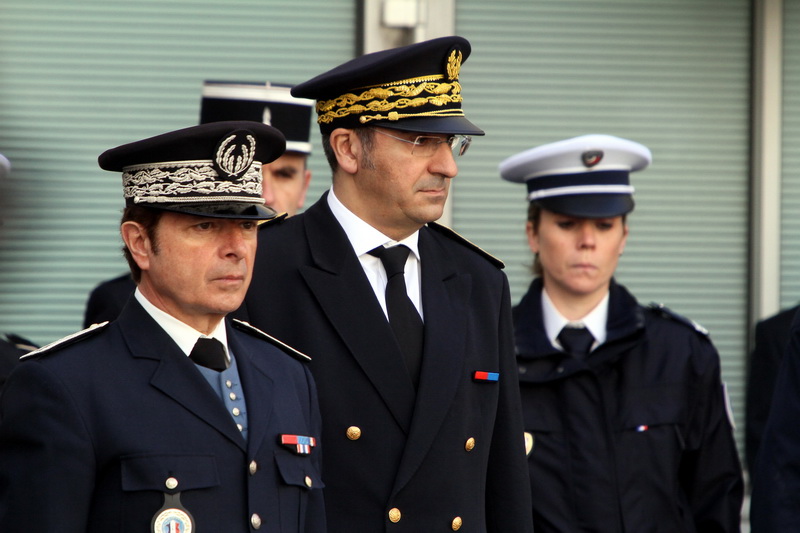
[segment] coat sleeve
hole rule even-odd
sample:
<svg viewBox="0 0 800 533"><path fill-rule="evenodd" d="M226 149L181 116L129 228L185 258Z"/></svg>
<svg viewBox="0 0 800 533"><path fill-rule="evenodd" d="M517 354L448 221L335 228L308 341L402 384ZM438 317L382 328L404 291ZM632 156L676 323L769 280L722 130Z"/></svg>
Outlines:
<svg viewBox="0 0 800 533"><path fill-rule="evenodd" d="M489 460L486 491L487 527L490 533L524 533L533 531L530 485L524 439L524 434L518 377L512 330L510 296L507 278L503 273L503 284L498 327L499 335L498 339L500 363L500 394Z"/></svg>
<svg viewBox="0 0 800 533"><path fill-rule="evenodd" d="M800 422L800 338L800 322L795 317L789 343L785 352L775 386L774 400L764 432L753 475L753 488L750 513L752 531L760 533L774 533L795 531L800 520Z"/></svg>
<svg viewBox="0 0 800 533"><path fill-rule="evenodd" d="M95 474L95 464L92 443L74 402L58 378L36 361L21 362L6 384L0 403L0 502L0 531L7 532L44 533L56 531L63 533L82 533L86 531Z"/></svg>
<svg viewBox="0 0 800 533"><path fill-rule="evenodd" d="M749 360L746 385L745 441L746 457L746 466L751 472L755 467L755 458L760 445L769 412L776 379L788 336L788 332L778 335L776 331L768 331L768 323L762 321L755 326L755 344Z"/></svg>
<svg viewBox="0 0 800 533"><path fill-rule="evenodd" d="M739 532L744 489L742 471L736 447L727 396L721 377L719 355L709 340L697 338L695 346L693 392L695 410L686 431L686 451L680 465L680 480L691 507L697 532Z"/></svg>

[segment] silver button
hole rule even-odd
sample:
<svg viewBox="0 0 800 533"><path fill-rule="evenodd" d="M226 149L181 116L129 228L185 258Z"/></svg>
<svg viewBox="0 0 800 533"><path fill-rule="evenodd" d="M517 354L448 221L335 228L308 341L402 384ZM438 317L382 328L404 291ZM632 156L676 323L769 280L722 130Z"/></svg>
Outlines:
<svg viewBox="0 0 800 533"><path fill-rule="evenodd" d="M227 388L232 388L232 381L230 380L226 380L225 385L226 383Z"/></svg>
<svg viewBox="0 0 800 533"><path fill-rule="evenodd" d="M234 416L238 416L240 415L240 411L239 408L235 407L232 409L232 413Z"/></svg>
<svg viewBox="0 0 800 533"><path fill-rule="evenodd" d="M178 485L178 481L175 477L170 477L166 479L165 484L166 488L171 490L176 488Z"/></svg>
<svg viewBox="0 0 800 533"><path fill-rule="evenodd" d="M254 460L250 462L249 467L249 472L252 476L253 475L257 472L258 468L257 462Z"/></svg>
<svg viewBox="0 0 800 533"><path fill-rule="evenodd" d="M240 432L244 431L243 430L243 425L241 424L237 424L237 427Z"/></svg>
<svg viewBox="0 0 800 533"><path fill-rule="evenodd" d="M253 528L255 529L259 529L262 525L262 521L259 515L255 513L251 515L251 517L250 521Z"/></svg>
<svg viewBox="0 0 800 533"><path fill-rule="evenodd" d="M233 401L237 399L237 397L235 393L231 392L229 395L229 398Z"/></svg>

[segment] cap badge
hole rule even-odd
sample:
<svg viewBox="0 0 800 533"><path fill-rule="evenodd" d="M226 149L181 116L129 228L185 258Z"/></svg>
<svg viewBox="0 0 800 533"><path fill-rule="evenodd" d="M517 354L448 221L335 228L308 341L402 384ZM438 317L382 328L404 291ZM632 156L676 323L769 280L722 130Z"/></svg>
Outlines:
<svg viewBox="0 0 800 533"><path fill-rule="evenodd" d="M255 137L249 132L245 130L239 130L232 133L222 140L216 149L213 167L221 179L233 181L238 179L248 171L253 163L256 149L256 144Z"/></svg>
<svg viewBox="0 0 800 533"><path fill-rule="evenodd" d="M447 64L447 71L448 79L453 80L458 79L462 61L463 55L461 51L454 48L450 53L448 57Z"/></svg>
<svg viewBox="0 0 800 533"><path fill-rule="evenodd" d="M581 159L583 163L587 168L591 168L600 163L603 158L604 154L603 150L590 150L582 153Z"/></svg>

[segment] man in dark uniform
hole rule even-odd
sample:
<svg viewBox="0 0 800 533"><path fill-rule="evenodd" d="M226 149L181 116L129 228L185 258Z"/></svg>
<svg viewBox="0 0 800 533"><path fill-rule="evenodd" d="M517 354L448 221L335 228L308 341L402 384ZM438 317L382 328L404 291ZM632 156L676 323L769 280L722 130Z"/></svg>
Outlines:
<svg viewBox="0 0 800 533"><path fill-rule="evenodd" d="M655 533L738 532L743 494L742 476L720 375L720 360L705 330L661 306L645 307L612 278L629 233L625 217L634 207L628 173L650 165L650 151L640 144L608 135L588 135L537 147L508 158L499 165L503 179L527 183L530 203L526 230L530 247L535 254L535 279L513 314L532 494L534 525L537 533L572 533L599 531L606 533L641 532Z"/></svg>
<svg viewBox="0 0 800 533"><path fill-rule="evenodd" d="M259 232L259 246L271 253L259 253L253 282L242 311L255 324L312 356L322 409L328 527L330 532L429 532L462 530L475 532L524 533L532 530L520 408L511 334L509 290L501 263L434 222L441 216L451 179L458 173L452 149L463 154L472 135L484 134L464 117L458 73L471 45L461 37L447 37L359 57L294 88L293 95L316 99L324 150L333 170L333 187L305 212Z"/></svg>
<svg viewBox="0 0 800 533"><path fill-rule="evenodd" d="M312 173L307 166L307 160L311 153L310 132L313 101L294 97L290 93L291 86L281 84L216 81L207 81L203 83L200 113L200 123L236 120L263 122L279 129L286 139L286 151L273 161L262 165L262 196L267 206L279 213L295 214L304 204ZM115 320L135 288L135 284L128 272L115 278L103 282L93 289L88 298L84 316L84 327L107 320Z"/></svg>
<svg viewBox="0 0 800 533"><path fill-rule="evenodd" d="M800 423L800 327L800 317L795 315L775 383L773 399L751 475L753 485L750 512L750 521L752 533L782 533L798 531L800 520Z"/></svg>
<svg viewBox="0 0 800 533"><path fill-rule="evenodd" d="M746 380L745 431L745 459L748 470L752 473L755 467L757 453L761 443L763 433L769 414L777 376L790 336L791 324L800 307L800 305L784 310L757 323L755 327L755 344L748 361Z"/></svg>
<svg viewBox="0 0 800 533"><path fill-rule="evenodd" d="M33 532L248 532L259 529L284 532L325 532L318 436L322 430L315 390L306 357L247 324L224 318L240 305L252 275L258 221L275 217L274 211L262 207L260 166L282 154L286 142L278 130L260 123L242 121L208 124L179 130L112 149L99 156L102 169L122 172L126 206L120 228L136 289L116 322L98 325L27 355L10 376L0 406L0 532Z"/></svg>

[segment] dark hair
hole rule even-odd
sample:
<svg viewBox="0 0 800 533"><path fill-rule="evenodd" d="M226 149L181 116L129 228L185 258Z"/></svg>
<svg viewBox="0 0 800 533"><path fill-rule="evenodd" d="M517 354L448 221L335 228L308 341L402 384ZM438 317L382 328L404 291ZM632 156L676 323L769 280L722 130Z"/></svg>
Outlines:
<svg viewBox="0 0 800 533"><path fill-rule="evenodd" d="M129 206L124 209L121 221L121 224L128 221L136 222L141 224L147 237L151 240L154 253L158 252L157 233L157 226L164 212L160 210L139 206ZM132 278L137 285L141 279L141 270L133 258L130 251L124 243L122 250L131 271Z"/></svg>
<svg viewBox="0 0 800 533"><path fill-rule="evenodd" d="M361 127L353 129L360 141L364 149L367 164L371 164L371 160L370 155L374 145L373 141L374 137L373 131L370 128ZM322 144L323 152L330 167L334 173L335 173L338 168L338 162L335 153L330 144L330 133L326 134L322 134Z"/></svg>

